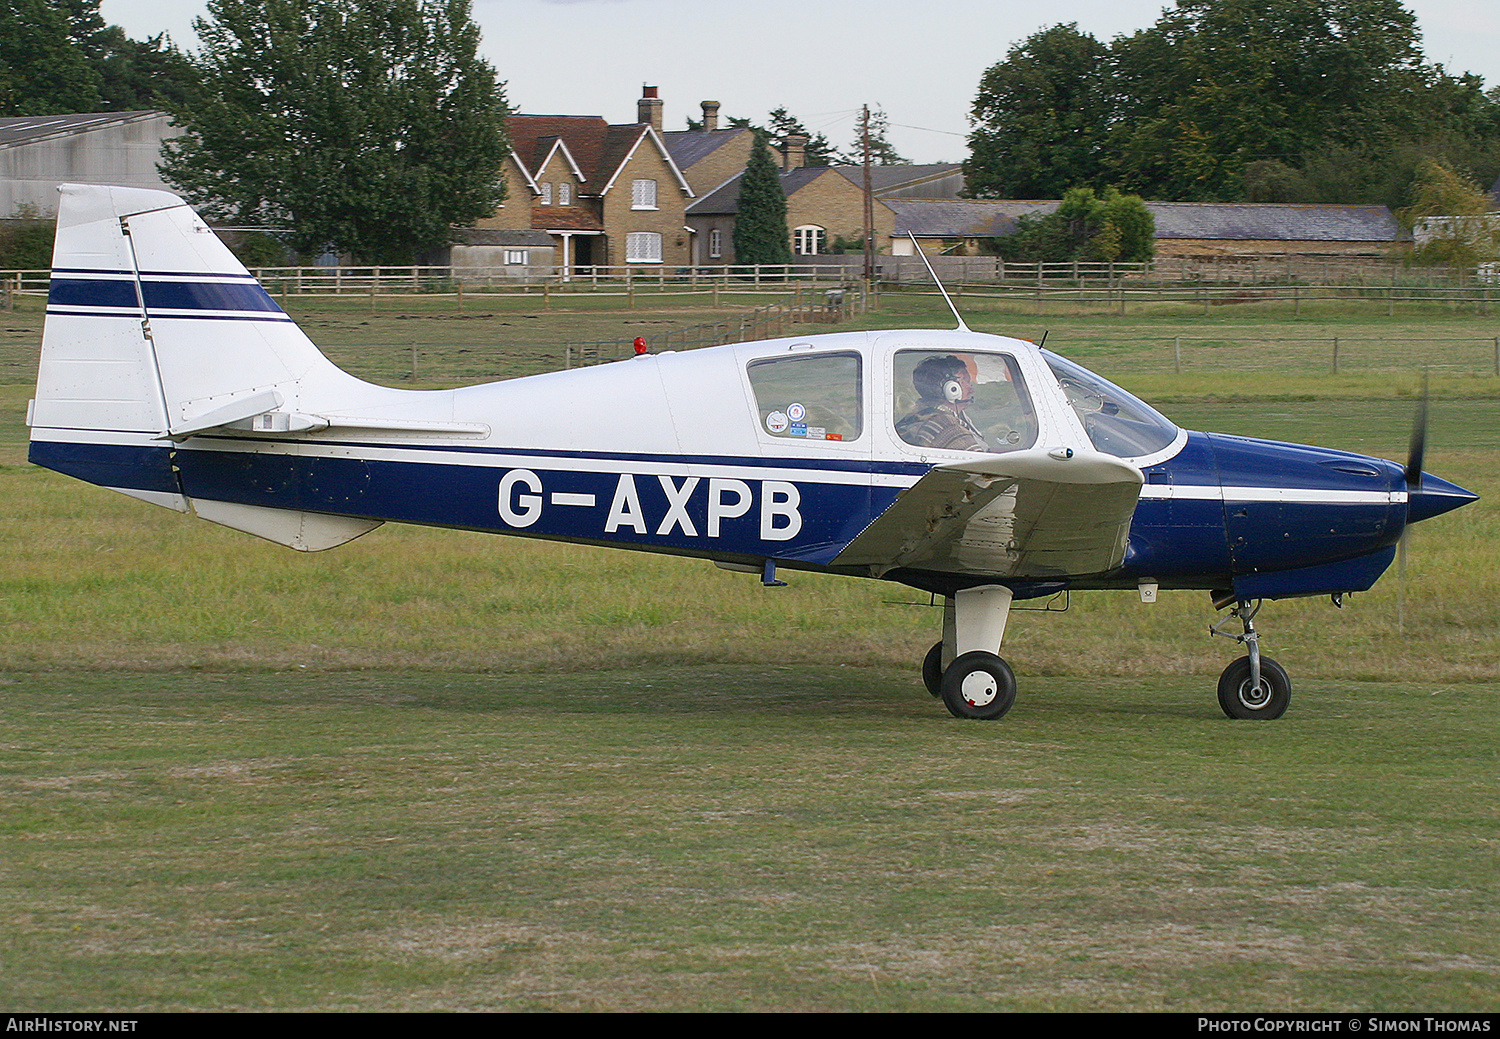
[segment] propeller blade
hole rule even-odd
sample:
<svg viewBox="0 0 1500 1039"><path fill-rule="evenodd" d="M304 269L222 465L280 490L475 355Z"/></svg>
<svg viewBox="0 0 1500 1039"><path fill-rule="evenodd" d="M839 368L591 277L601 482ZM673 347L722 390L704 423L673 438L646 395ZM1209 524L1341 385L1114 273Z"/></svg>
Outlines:
<svg viewBox="0 0 1500 1039"><path fill-rule="evenodd" d="M1398 543L1398 634L1404 636L1405 632L1404 619L1406 602L1408 546L1410 534L1410 526L1403 530Z"/></svg>
<svg viewBox="0 0 1500 1039"><path fill-rule="evenodd" d="M1409 445L1408 459L1404 471L1405 481L1409 490L1415 490L1421 486L1428 421L1428 403L1429 397L1427 373L1424 371L1423 385Z"/></svg>

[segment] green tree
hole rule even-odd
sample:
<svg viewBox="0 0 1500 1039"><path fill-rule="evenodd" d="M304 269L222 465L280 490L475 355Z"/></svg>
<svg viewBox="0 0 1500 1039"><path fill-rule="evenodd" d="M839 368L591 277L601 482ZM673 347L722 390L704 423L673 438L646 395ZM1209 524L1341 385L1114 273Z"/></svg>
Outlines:
<svg viewBox="0 0 1500 1039"><path fill-rule="evenodd" d="M129 38L120 27L111 25L96 32L86 49L100 78L101 111L142 110L189 103L196 84L196 75L192 64L164 33L140 42Z"/></svg>
<svg viewBox="0 0 1500 1039"><path fill-rule="evenodd" d="M810 132L801 121L790 114L785 107L779 107L769 113L767 132L770 146L779 150L784 149L787 138L800 135L806 139L805 152L805 165L811 167L823 167L848 164L848 160L840 155L824 134Z"/></svg>
<svg viewBox="0 0 1500 1039"><path fill-rule="evenodd" d="M787 264L791 262L786 199L777 168L766 143L758 137L742 177L733 237L736 262L740 264Z"/></svg>
<svg viewBox="0 0 1500 1039"><path fill-rule="evenodd" d="M1420 83L1422 68L1415 17L1396 0L1180 0L1175 10L1166 12L1153 28L1116 43L1112 50L1119 102L1114 115L1115 172L1125 183L1170 197L1191 200L1225 200L1243 197L1247 165L1258 160L1277 160L1300 167L1304 155L1327 144L1352 145L1388 135L1410 105L1410 94Z"/></svg>
<svg viewBox="0 0 1500 1039"><path fill-rule="evenodd" d="M968 192L974 197L1056 198L1073 183L1102 184L1109 119L1109 78L1106 46L1070 23L1040 31L1009 51L1006 60L990 68L983 76L970 114L974 129L969 138L971 154L964 164Z"/></svg>
<svg viewBox="0 0 1500 1039"><path fill-rule="evenodd" d="M1123 194L1110 187L1099 195L1089 186L1079 186L1066 191L1057 210L1042 217L1021 217L1016 232L993 242L994 252L1008 259L1032 262L1144 262L1154 255L1154 218L1140 196Z"/></svg>
<svg viewBox="0 0 1500 1039"><path fill-rule="evenodd" d="M870 159L872 165L899 165L907 162L889 141L888 136L889 125L887 116L882 108L869 109L868 120ZM864 130L858 123L848 156L848 164L862 165L864 152Z"/></svg>
<svg viewBox="0 0 1500 1039"><path fill-rule="evenodd" d="M1425 162L1416 176L1414 204L1398 211L1397 216L1407 230L1414 232L1417 244L1413 252L1413 262L1468 267L1500 256L1500 215L1491 211L1491 201L1480 186L1465 176L1437 162Z"/></svg>
<svg viewBox="0 0 1500 1039"><path fill-rule="evenodd" d="M34 208L28 204L18 207L17 219L0 224L0 269L45 270L51 267L54 241L55 221L38 219Z"/></svg>
<svg viewBox="0 0 1500 1039"><path fill-rule="evenodd" d="M75 25L67 8L46 0L0 0L0 115L11 116L90 112L100 108L99 75L74 35Z"/></svg>
<svg viewBox="0 0 1500 1039"><path fill-rule="evenodd" d="M367 262L402 263L451 241L451 228L490 215L505 197L500 167L507 148L504 89L491 66L477 56L479 37L467 0L209 0L209 18L194 23L204 48L192 59L202 83L202 96L169 107L186 134L167 145L163 176L215 217L239 223L290 225L293 246L306 254L331 248Z"/></svg>
<svg viewBox="0 0 1500 1039"><path fill-rule="evenodd" d="M971 193L989 197L1056 197L1067 185L1112 183L1149 197L1193 201L1327 201L1408 204L1417 168L1432 158L1492 177L1500 174L1500 91L1485 92L1482 80L1423 63L1414 16L1397 0L1180 0L1151 27L1115 38L1107 47L1068 24L1035 33L983 76L974 107L968 176Z"/></svg>

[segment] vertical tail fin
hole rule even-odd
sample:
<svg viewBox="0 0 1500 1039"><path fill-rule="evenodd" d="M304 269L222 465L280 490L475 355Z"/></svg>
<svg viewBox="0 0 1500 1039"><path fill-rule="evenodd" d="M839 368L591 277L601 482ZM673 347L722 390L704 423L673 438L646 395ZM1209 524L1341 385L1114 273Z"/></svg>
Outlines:
<svg viewBox="0 0 1500 1039"><path fill-rule="evenodd" d="M275 409L308 389L308 383L354 382L327 360L184 201L166 192L98 186L63 185L33 424L44 427L135 431L177 436Z"/></svg>
<svg viewBox="0 0 1500 1039"><path fill-rule="evenodd" d="M287 430L301 400L347 401L353 388L373 389L330 363L187 204L169 192L89 185L62 185L36 396L28 412L32 462L151 502L187 511L193 490L184 488L175 443L196 433L279 411L264 428ZM379 523L194 498L199 515L299 548L321 548L346 541Z"/></svg>

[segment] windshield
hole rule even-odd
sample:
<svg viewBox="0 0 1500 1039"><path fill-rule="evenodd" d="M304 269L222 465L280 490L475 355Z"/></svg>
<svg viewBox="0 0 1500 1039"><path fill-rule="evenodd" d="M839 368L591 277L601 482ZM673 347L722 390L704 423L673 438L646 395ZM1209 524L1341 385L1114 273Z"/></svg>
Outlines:
<svg viewBox="0 0 1500 1039"><path fill-rule="evenodd" d="M1048 350L1042 350L1043 355L1097 450L1122 458L1134 458L1153 454L1170 446L1178 435L1177 427L1149 405L1094 373Z"/></svg>

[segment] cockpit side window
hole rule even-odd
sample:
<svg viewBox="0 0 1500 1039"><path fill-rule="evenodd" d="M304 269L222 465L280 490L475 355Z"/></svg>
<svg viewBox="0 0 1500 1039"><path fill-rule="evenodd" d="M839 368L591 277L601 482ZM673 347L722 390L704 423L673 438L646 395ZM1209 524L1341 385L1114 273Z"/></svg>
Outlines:
<svg viewBox="0 0 1500 1039"><path fill-rule="evenodd" d="M900 439L911 446L998 454L1034 446L1038 433L1037 417L1017 362L1010 355L929 350L906 350L895 353L892 413L895 430Z"/></svg>
<svg viewBox="0 0 1500 1039"><path fill-rule="evenodd" d="M1094 373L1050 351L1042 350L1043 355L1097 450L1122 458L1137 458L1150 455L1169 447L1178 437L1178 428L1158 412L1131 394Z"/></svg>
<svg viewBox="0 0 1500 1039"><path fill-rule="evenodd" d="M756 398L758 418L764 430L776 437L809 441L850 441L858 438L862 431L861 357L852 353L835 353L774 358L752 362L747 371Z"/></svg>

